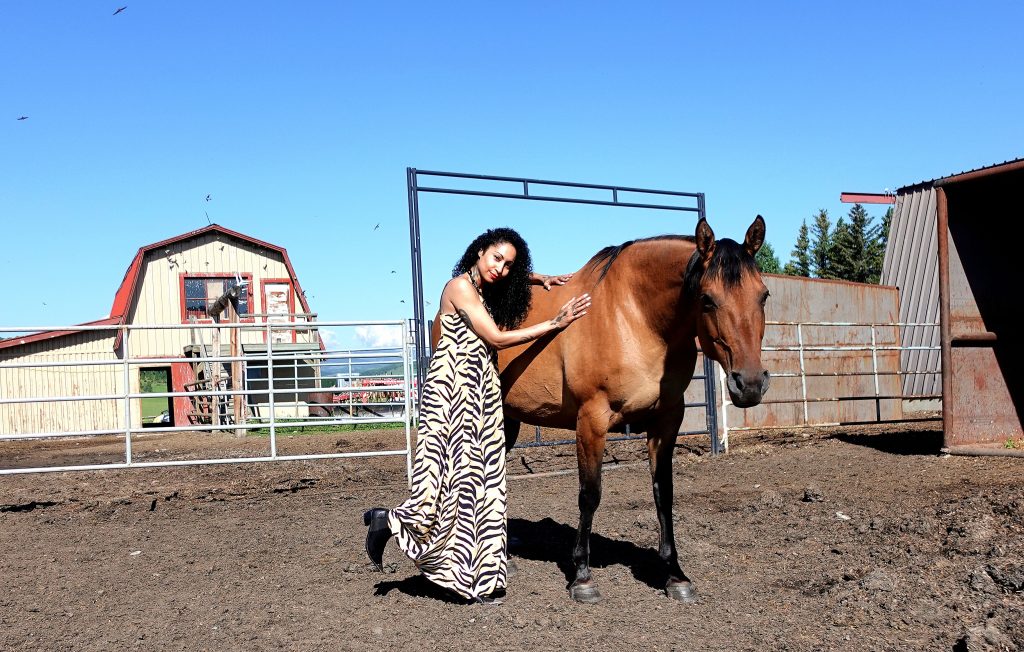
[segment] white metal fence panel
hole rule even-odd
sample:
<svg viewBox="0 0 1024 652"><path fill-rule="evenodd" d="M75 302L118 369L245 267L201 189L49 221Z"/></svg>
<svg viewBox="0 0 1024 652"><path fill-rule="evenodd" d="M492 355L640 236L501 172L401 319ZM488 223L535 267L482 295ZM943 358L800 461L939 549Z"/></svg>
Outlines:
<svg viewBox="0 0 1024 652"><path fill-rule="evenodd" d="M0 327L0 335L15 333L0 350L0 442L119 436L123 441L123 457L119 462L35 467L0 464L0 474L397 455L405 456L411 473L414 400L408 321L315 321L293 315L257 322L120 325L89 325L66 327ZM394 449L287 455L278 450L279 432L284 428L350 426L399 422L406 436ZM266 453L258 456L184 459L137 459L132 446L141 438L171 433L224 433L267 437ZM395 329L392 348L339 348L330 342L356 340L346 332L362 328ZM166 387L144 387L145 378L154 372L165 373ZM152 342L170 334L170 344L161 355L153 355ZM132 338L145 331L146 351L141 355ZM162 402L168 407L155 415L146 413L148 407ZM184 330L190 344L180 346Z"/></svg>

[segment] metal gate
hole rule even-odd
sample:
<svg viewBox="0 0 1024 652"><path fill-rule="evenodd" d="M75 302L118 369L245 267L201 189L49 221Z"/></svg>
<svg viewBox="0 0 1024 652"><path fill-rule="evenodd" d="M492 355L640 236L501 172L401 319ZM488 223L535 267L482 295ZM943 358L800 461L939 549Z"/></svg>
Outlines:
<svg viewBox="0 0 1024 652"><path fill-rule="evenodd" d="M418 387L422 387L429 359L427 348L428 327L424 306L423 279L419 200L420 193L428 193L604 206L696 213L698 220L705 217L705 199L703 193L634 188L630 187L451 172L429 171L407 168L407 177L414 316L414 364ZM687 404L687 407L703 407L706 411L706 426L704 430L687 431L680 434L707 434L711 436L713 452L718 453L721 447L718 437L716 409L709 407L716 404L712 363L708 360L699 365L693 379L704 384L703 400ZM508 192L485 191L468 187L443 187L423 185L420 178L456 180L467 182L482 181L509 184ZM608 198L558 196L545 193L544 188L557 189L561 192L600 192ZM516 446L539 446L571 443L575 440L541 441L538 428L533 441L523 443ZM654 199L667 197L690 205L654 204ZM640 198L644 201L622 201L619 193ZM607 441L639 438L628 431L625 436L611 438Z"/></svg>

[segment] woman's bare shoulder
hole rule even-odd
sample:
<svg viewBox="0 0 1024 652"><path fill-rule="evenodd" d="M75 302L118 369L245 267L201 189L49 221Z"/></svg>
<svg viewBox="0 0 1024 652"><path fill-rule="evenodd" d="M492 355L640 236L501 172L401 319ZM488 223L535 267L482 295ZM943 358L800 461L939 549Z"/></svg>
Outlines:
<svg viewBox="0 0 1024 652"><path fill-rule="evenodd" d="M469 280L463 275L452 278L446 285L442 295L457 296L467 295L469 293L476 294L476 289Z"/></svg>
<svg viewBox="0 0 1024 652"><path fill-rule="evenodd" d="M454 308L455 304L464 302L477 294L475 288L472 284L465 276L460 275L447 282L442 292L441 299L441 309Z"/></svg>

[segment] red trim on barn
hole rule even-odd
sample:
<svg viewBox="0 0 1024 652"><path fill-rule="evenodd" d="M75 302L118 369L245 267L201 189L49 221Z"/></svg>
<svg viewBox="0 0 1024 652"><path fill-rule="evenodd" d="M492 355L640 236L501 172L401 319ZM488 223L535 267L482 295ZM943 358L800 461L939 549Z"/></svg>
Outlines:
<svg viewBox="0 0 1024 652"><path fill-rule="evenodd" d="M20 337L13 337L0 341L0 349L9 348L52 339L85 332L80 330L68 329L67 330L49 331L44 331ZM118 325L122 324L119 316L78 324L80 326Z"/></svg>
<svg viewBox="0 0 1024 652"><path fill-rule="evenodd" d="M196 381L191 363L186 362L172 362L171 367L171 382L173 392L186 392L185 385ZM172 425L190 425L189 414L193 409L191 398L186 396L172 397L173 407Z"/></svg>
<svg viewBox="0 0 1024 652"><path fill-rule="evenodd" d="M841 192L841 203L848 203L871 204L895 204L895 195L883 193L857 193Z"/></svg>

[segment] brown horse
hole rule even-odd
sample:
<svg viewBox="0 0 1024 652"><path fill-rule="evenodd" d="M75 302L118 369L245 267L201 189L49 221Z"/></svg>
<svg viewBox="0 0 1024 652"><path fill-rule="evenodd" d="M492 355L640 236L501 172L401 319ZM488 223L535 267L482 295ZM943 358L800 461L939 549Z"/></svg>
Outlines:
<svg viewBox="0 0 1024 652"><path fill-rule="evenodd" d="M579 602L597 602L600 597L589 566L589 541L593 517L601 499L601 471L607 432L630 425L633 432L646 432L655 503L660 526L659 556L668 566L667 595L689 603L696 599L695 588L679 566L672 527L672 454L684 413L684 392L693 375L699 348L724 367L733 404L743 408L759 404L770 379L760 360L767 292L753 257L764 241L765 223L759 215L748 229L743 245L728 239L717 241L704 218L698 222L695 237L665 236L633 241L600 251L564 286L535 291L527 325L555 314L568 298L587 292L594 298L588 316L566 329L531 343L499 352L508 447L514 444L521 423L575 430L580 484L579 493L580 518L573 556L576 572L569 594Z"/></svg>

